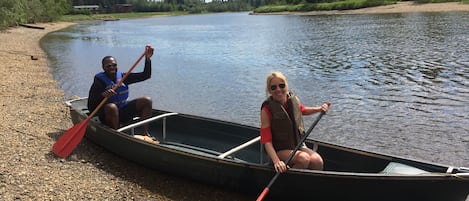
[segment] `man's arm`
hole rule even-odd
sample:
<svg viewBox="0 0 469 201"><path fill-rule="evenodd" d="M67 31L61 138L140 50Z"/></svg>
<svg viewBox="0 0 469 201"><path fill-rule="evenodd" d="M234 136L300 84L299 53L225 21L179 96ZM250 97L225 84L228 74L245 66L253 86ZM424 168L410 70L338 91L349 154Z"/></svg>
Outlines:
<svg viewBox="0 0 469 201"><path fill-rule="evenodd" d="M145 62L144 71L140 73L133 73L129 74L129 75L125 81L124 79L124 83L128 85L129 84L130 84L143 81L148 79L151 78L151 57L152 57L154 53L154 49L151 45L147 45L145 48Z"/></svg>
<svg viewBox="0 0 469 201"><path fill-rule="evenodd" d="M128 85L134 83L143 81L148 79L151 78L152 68L151 60L148 58L146 59L145 60L145 64L143 72L137 73L130 73L128 77L124 81L124 83Z"/></svg>
<svg viewBox="0 0 469 201"><path fill-rule="evenodd" d="M101 94L103 93L105 89L105 85L96 77L94 77L94 79L93 83L90 88L88 98L88 109L91 113L96 108L103 99L104 98Z"/></svg>

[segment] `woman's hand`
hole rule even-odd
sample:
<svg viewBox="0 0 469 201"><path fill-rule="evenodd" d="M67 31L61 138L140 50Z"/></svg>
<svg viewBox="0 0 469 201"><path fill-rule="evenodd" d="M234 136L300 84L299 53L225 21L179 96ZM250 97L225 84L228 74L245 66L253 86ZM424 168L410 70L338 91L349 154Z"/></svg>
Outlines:
<svg viewBox="0 0 469 201"><path fill-rule="evenodd" d="M274 168L276 172L278 172L282 173L286 171L287 169L287 167L284 162L280 160L281 161L279 161L275 163L274 164Z"/></svg>
<svg viewBox="0 0 469 201"><path fill-rule="evenodd" d="M329 104L327 103L323 103L325 104L321 105L321 111L323 111L324 113L328 113L327 112L329 108Z"/></svg>

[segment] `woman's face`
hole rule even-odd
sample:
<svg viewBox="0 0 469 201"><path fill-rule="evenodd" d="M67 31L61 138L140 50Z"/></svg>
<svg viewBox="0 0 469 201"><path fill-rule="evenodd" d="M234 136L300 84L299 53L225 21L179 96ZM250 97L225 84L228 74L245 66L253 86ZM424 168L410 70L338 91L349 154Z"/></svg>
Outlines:
<svg viewBox="0 0 469 201"><path fill-rule="evenodd" d="M269 90L274 100L280 102L280 103L284 103L286 100L287 88L286 84L282 79L275 77L270 81L270 83Z"/></svg>

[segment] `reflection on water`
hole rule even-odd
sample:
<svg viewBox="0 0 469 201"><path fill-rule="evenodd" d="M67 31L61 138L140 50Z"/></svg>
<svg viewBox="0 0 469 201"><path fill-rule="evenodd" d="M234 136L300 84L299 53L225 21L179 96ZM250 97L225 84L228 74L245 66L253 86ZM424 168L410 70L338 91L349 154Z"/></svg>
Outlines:
<svg viewBox="0 0 469 201"><path fill-rule="evenodd" d="M43 41L43 46L48 52L53 74L68 95L86 96L94 74L101 69L99 62L106 55L116 55L120 70L127 70L140 55L146 44L151 44L157 49L153 60L154 72L151 80L131 86L131 96L151 95L154 99L156 108L204 116L258 126L260 105L264 97L264 78L270 71L279 70L286 74L292 88L306 105L317 105L329 100L333 104L329 114L323 118L311 136L318 139L364 149L460 166L469 166L469 55L469 13L421 13L399 14L319 16L251 16L246 13L215 14L126 20L80 24L65 30L51 34ZM306 124L311 124L315 117L306 117ZM142 62L135 71L141 71L144 67Z"/></svg>

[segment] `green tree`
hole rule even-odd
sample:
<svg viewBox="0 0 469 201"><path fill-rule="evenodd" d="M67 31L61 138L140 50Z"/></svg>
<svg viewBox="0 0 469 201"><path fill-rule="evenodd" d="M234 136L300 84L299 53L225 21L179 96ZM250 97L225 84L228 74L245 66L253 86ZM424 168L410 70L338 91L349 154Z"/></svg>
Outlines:
<svg viewBox="0 0 469 201"><path fill-rule="evenodd" d="M0 0L0 29L5 29L6 27L14 25L18 23L50 22L56 20L61 16L69 11L71 8L70 0Z"/></svg>

